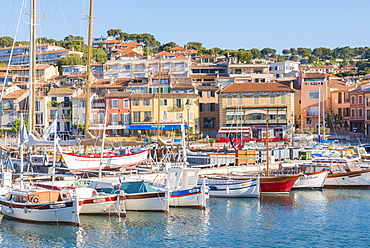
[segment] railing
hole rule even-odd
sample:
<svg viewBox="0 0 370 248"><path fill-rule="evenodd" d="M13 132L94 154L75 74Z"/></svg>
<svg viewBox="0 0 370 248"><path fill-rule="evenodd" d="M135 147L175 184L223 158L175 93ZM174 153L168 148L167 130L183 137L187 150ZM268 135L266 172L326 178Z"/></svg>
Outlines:
<svg viewBox="0 0 370 248"><path fill-rule="evenodd" d="M247 125L266 124L266 120L228 120L227 119L226 124L236 125L240 124ZM270 119L269 118L268 123L273 125L280 124L287 125L287 119Z"/></svg>

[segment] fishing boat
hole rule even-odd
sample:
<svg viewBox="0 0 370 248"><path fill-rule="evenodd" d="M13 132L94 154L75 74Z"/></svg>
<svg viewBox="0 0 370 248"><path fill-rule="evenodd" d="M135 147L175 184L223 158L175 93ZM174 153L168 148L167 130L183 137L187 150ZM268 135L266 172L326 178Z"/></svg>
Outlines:
<svg viewBox="0 0 370 248"><path fill-rule="evenodd" d="M210 179L205 177L198 179L198 185L202 185L205 184L210 189L209 192L210 197L242 197L251 198L260 196L260 187L258 178L254 179L241 180L223 179Z"/></svg>
<svg viewBox="0 0 370 248"><path fill-rule="evenodd" d="M87 187L97 190L97 192L114 193L120 190L124 191L125 203L125 208L128 212L129 210L136 211L146 211L169 212L169 194L168 190L164 191L153 188L142 180L129 180L121 182L115 179L103 178L105 179L90 182L92 183Z"/></svg>
<svg viewBox="0 0 370 248"><path fill-rule="evenodd" d="M27 222L46 223L53 223L64 224L79 225L80 223L79 214L82 206L82 202L79 202L76 198L68 200L64 200L62 196L61 191L44 189L36 189L34 190L24 190L10 191L6 197L0 199L0 204L2 208L2 212L5 217Z"/></svg>

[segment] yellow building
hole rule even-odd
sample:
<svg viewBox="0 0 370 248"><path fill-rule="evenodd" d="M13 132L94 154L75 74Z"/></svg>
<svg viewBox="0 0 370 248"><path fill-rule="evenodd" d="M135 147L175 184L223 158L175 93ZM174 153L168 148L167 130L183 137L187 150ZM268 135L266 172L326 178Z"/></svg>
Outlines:
<svg viewBox="0 0 370 248"><path fill-rule="evenodd" d="M238 137L243 137L264 138L266 130L266 123L268 120L269 126L269 137L275 137L280 138L284 137L285 131L294 127L294 96L295 90L289 85L277 82L268 82L264 83L233 83L222 89L219 96L220 136L226 136L230 138Z"/></svg>
<svg viewBox="0 0 370 248"><path fill-rule="evenodd" d="M161 133L165 135L165 132L175 132L180 133L181 131L180 125L182 121L186 124L189 124L189 128L190 134L194 134L198 130L199 114L199 95L192 93L164 93L158 94L147 93L143 94L136 94L132 95L131 110L131 123L130 128L133 134L156 134L157 132L158 122L160 125Z"/></svg>

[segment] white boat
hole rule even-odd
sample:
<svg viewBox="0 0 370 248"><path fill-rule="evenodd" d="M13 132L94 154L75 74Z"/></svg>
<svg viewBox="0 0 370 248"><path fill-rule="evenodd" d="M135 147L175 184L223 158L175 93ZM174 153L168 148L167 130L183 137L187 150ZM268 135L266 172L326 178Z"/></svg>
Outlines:
<svg viewBox="0 0 370 248"><path fill-rule="evenodd" d="M88 187L95 189L99 192L114 193L120 190L125 192L124 197L125 195L125 209L128 211L132 210L135 211L148 211L169 212L169 190L164 191L155 189L143 181L142 180L122 181L124 182L113 181L107 178L102 180L94 181Z"/></svg>
<svg viewBox="0 0 370 248"><path fill-rule="evenodd" d="M301 174L300 176L294 184L292 188L295 189L308 189L323 188L327 177L329 173L330 164L315 163L303 163L290 166L284 166L279 170L284 174Z"/></svg>
<svg viewBox="0 0 370 248"><path fill-rule="evenodd" d="M210 197L259 197L260 193L260 186L258 178L242 180L224 179L218 179L198 178L198 185L205 184L210 189L209 193Z"/></svg>
<svg viewBox="0 0 370 248"><path fill-rule="evenodd" d="M357 160L341 158L324 158L318 159L313 160L313 162L325 164L330 164L330 171L325 182L324 188L346 188L344 187L353 188L370 188L370 168L363 168L357 164Z"/></svg>
<svg viewBox="0 0 370 248"><path fill-rule="evenodd" d="M69 169L78 170L78 169L85 170L98 170L100 169L105 170L116 169L122 166L134 166L146 161L148 158L148 150L145 150L130 154L120 155L116 155L108 153L104 154L102 158L100 153L96 154L80 155L63 152L64 151L60 150L63 158L66 164Z"/></svg>
<svg viewBox="0 0 370 248"><path fill-rule="evenodd" d="M5 217L27 222L50 223L80 225L79 213L83 203L75 199L71 200L63 200L61 192L56 190L52 190L42 189L43 190L11 191L9 192L6 197L0 199L0 204L2 208L2 212Z"/></svg>
<svg viewBox="0 0 370 248"><path fill-rule="evenodd" d="M197 185L197 180L199 176L200 169L192 168L170 168L168 171L168 185L170 192L170 200L169 205L173 207L187 207L202 208L202 209L206 208L206 200L208 197L209 190L203 185Z"/></svg>

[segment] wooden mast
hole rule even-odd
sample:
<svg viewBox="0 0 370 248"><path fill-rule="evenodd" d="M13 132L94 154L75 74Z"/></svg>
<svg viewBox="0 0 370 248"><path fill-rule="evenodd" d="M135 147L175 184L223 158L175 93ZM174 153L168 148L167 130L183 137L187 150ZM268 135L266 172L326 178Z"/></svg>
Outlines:
<svg viewBox="0 0 370 248"><path fill-rule="evenodd" d="M269 143L268 138L269 140L268 129L268 120L266 120L266 163L267 177L271 176L270 175L269 160Z"/></svg>
<svg viewBox="0 0 370 248"><path fill-rule="evenodd" d="M87 63L87 75L86 94L85 113L85 137L87 133L87 132L89 128L89 120L90 102L90 98L91 92L90 94L91 76L91 60L92 40L92 29L93 9L93 0L90 0L90 4L89 15L87 16L89 19L88 39Z"/></svg>
<svg viewBox="0 0 370 248"><path fill-rule="evenodd" d="M29 92L29 133L31 134L35 129L36 118L35 111L35 102L36 80L36 0L32 0L31 3L31 13L30 17L31 21L30 23L31 27L30 34L31 32L30 39L30 68L29 79L30 83Z"/></svg>

